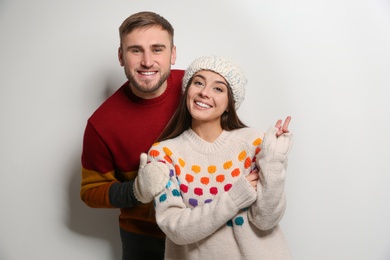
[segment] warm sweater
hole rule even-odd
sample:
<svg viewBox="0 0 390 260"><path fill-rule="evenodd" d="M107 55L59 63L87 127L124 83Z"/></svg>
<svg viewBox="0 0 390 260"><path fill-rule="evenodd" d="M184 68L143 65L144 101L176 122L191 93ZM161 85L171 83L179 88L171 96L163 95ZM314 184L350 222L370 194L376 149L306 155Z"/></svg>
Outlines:
<svg viewBox="0 0 390 260"><path fill-rule="evenodd" d="M82 172L81 197L86 204L92 207L105 208L121 208L120 227L130 232L147 235L164 237L164 235L155 222L152 204L140 204L135 200L132 188L134 179L138 172L140 154L147 151L157 138L178 106L181 94L181 84L184 71L180 70L172 70L167 81L168 85L166 91L159 97L146 100L137 97L131 92L128 81L100 106L88 120L84 135L82 158Z"/></svg>
<svg viewBox="0 0 390 260"><path fill-rule="evenodd" d="M149 151L149 161L165 162L170 169L170 180L165 190L155 198L156 218L158 224L167 236L165 259L197 259L201 260L214 259L233 259L274 260L291 258L286 240L278 224L284 214L286 203L284 188L288 152L291 146L291 134L285 134L281 136L277 146L275 140L276 128L270 128L272 133L265 135L249 127L232 131L224 131L214 142L210 143L200 138L190 129L176 138L155 144ZM257 193L245 178L257 165L260 167L260 181L257 186Z"/></svg>

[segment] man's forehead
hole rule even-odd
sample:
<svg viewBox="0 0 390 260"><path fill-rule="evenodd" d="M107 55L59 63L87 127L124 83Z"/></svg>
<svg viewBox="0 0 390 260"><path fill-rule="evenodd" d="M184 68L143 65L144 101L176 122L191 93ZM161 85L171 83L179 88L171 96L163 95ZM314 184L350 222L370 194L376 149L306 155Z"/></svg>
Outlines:
<svg viewBox="0 0 390 260"><path fill-rule="evenodd" d="M155 46L166 46L166 47L170 46L171 40L169 33L161 28L162 27L152 26L154 27L138 28L127 34L123 39L123 44L130 46L150 47Z"/></svg>

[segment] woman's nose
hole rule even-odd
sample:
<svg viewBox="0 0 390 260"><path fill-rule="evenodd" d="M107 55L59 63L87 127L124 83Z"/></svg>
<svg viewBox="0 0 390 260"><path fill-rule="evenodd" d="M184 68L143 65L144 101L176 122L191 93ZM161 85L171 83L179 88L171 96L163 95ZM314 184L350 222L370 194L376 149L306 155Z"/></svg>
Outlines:
<svg viewBox="0 0 390 260"><path fill-rule="evenodd" d="M209 86L208 88L207 86L203 88L201 92L201 95L204 97L209 97L209 89L210 91Z"/></svg>

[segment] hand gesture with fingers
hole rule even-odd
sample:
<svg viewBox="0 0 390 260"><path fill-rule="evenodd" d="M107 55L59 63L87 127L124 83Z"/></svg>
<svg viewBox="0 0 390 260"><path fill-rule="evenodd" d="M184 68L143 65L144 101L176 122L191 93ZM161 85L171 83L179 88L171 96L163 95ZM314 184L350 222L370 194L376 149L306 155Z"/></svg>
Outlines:
<svg viewBox="0 0 390 260"><path fill-rule="evenodd" d="M276 134L276 137L278 137L285 133L289 133L289 131L288 127L291 120L291 117L289 116L287 116L283 124L281 119L277 121L276 125L275 126L278 130Z"/></svg>

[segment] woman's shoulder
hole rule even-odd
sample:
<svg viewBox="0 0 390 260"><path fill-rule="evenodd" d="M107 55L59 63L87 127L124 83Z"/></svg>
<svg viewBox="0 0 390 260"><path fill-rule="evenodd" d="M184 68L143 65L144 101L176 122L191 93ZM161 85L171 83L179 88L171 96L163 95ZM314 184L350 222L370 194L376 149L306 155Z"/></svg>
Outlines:
<svg viewBox="0 0 390 260"><path fill-rule="evenodd" d="M246 140L254 138L259 138L263 139L265 133L257 129L250 127L244 127L246 128L242 128L234 130L233 131L235 135L243 139L247 139Z"/></svg>
<svg viewBox="0 0 390 260"><path fill-rule="evenodd" d="M155 149L163 150L161 149L163 149L179 146L177 145L183 142L182 139L183 139L182 135L184 134L182 134L178 136L173 138L161 141L158 141L154 143L150 149L150 150Z"/></svg>
<svg viewBox="0 0 390 260"><path fill-rule="evenodd" d="M250 152L255 152L258 147L260 146L263 141L264 133L254 128L248 127L247 127L239 129L235 130L232 131L232 135L230 139L231 141L231 146L236 148L233 149L243 150L246 150Z"/></svg>

